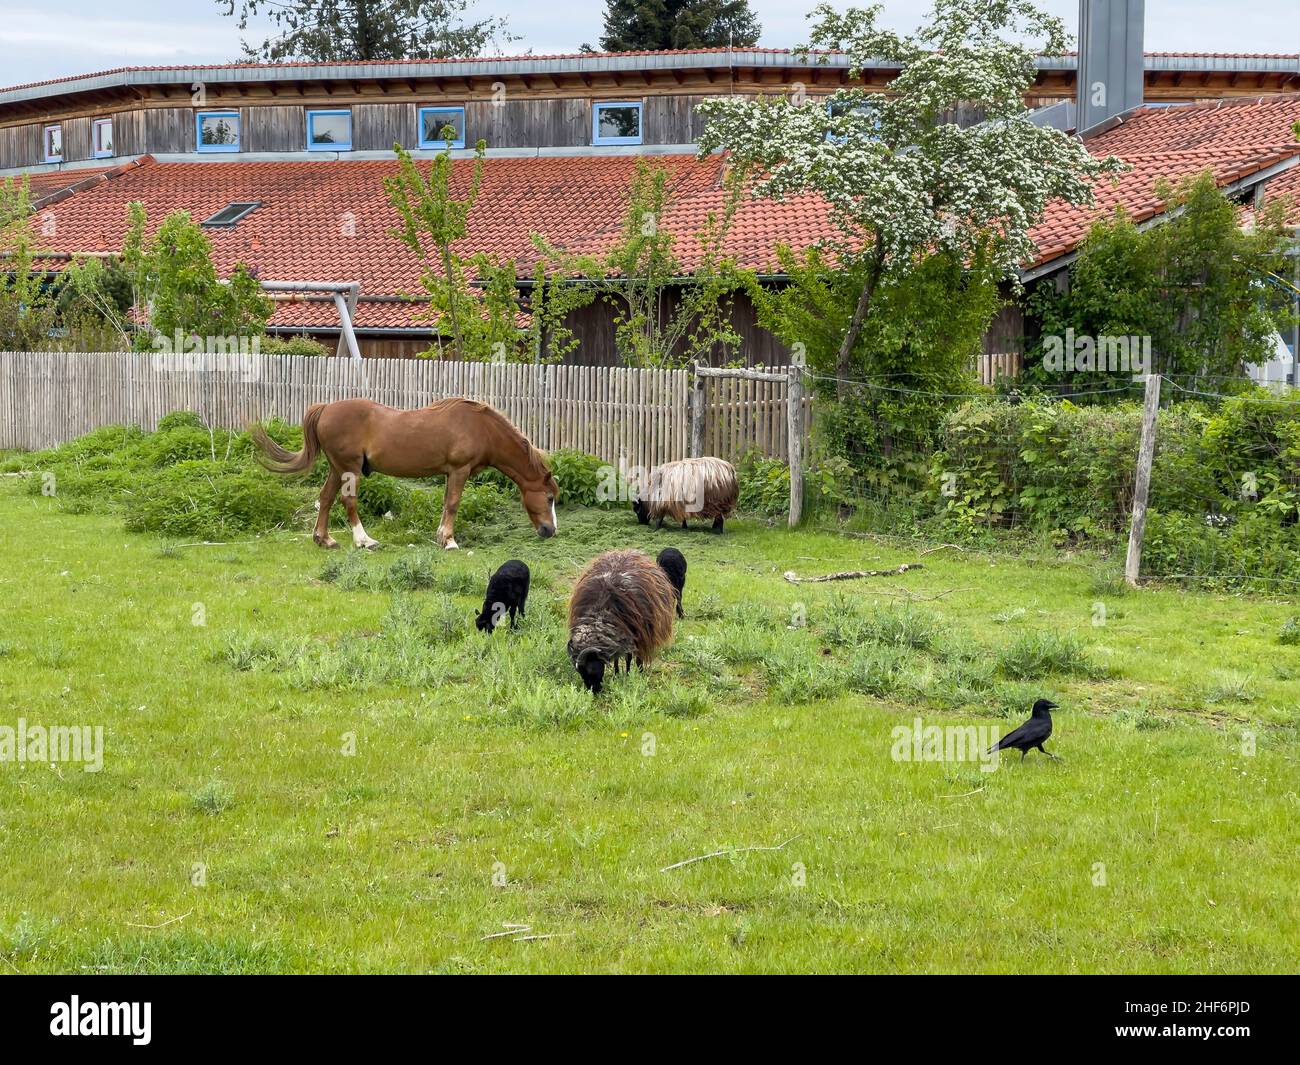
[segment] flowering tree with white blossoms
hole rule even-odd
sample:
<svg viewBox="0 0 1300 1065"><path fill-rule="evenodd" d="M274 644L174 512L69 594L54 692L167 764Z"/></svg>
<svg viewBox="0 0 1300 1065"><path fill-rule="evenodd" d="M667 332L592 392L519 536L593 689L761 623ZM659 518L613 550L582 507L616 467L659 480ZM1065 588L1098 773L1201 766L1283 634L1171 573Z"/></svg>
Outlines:
<svg viewBox="0 0 1300 1065"><path fill-rule="evenodd" d="M1014 279L1016 267L1030 257L1033 247L1028 232L1054 198L1081 205L1092 201L1091 178L1123 168L1117 159L1094 159L1075 136L1033 124L1023 97L1034 81L1036 56L1062 52L1068 42L1062 21L1038 10L1030 0L935 0L928 22L912 35L900 35L879 26L880 5L837 12L823 2L809 16L814 26L805 50L845 52L850 62L849 78L882 63L901 67L886 94L846 87L827 97L716 98L698 106L708 123L699 143L700 153L727 150L737 165L756 175L754 194L779 199L811 192L826 200L840 237L831 250L842 266L861 274L861 291L838 353L836 369L845 396L853 354L879 287L903 277L931 254L946 253L960 261L989 260L1000 276ZM966 129L944 119L960 103L980 109L985 120Z"/></svg>

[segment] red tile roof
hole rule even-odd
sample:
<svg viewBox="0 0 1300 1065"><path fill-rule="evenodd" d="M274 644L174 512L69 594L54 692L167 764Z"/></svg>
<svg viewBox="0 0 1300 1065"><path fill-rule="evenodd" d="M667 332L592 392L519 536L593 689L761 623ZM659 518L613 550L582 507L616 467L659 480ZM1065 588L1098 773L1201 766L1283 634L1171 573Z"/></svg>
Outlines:
<svg viewBox="0 0 1300 1065"><path fill-rule="evenodd" d="M113 168L107 166L101 167L74 169L63 169L31 173L27 175L31 200L35 203L87 181L97 178Z"/></svg>
<svg viewBox="0 0 1300 1065"><path fill-rule="evenodd" d="M1088 147L1095 154L1114 154L1124 158L1137 154L1210 148L1217 152L1229 152L1245 147L1254 148L1262 146L1287 147L1300 151L1300 145L1291 127L1300 117L1300 94L1291 93L1251 99L1216 101L1212 103L1140 108L1114 128L1089 139Z"/></svg>
<svg viewBox="0 0 1300 1065"><path fill-rule="evenodd" d="M1094 183L1094 207L1076 207L1059 202L1050 206L1042 222L1030 232L1039 250L1031 266L1040 266L1074 250L1097 219L1112 215L1121 205L1134 221L1144 221L1163 212L1167 204L1156 195L1156 186L1163 178L1174 184L1207 170L1211 170L1221 186L1250 176L1275 164L1295 157L1298 152L1278 149L1265 149L1236 156L1220 154L1210 150L1151 153L1125 159L1133 168L1122 174L1102 177Z"/></svg>
<svg viewBox="0 0 1300 1065"><path fill-rule="evenodd" d="M360 282L363 291L356 324L363 328L410 327L417 309L397 296L420 293L420 263L388 230L399 222L384 193L383 178L397 173L396 161L157 163L130 166L38 212L38 227L48 251L67 253L119 250L125 234L127 204L137 200L146 204L152 229L174 210L186 210L200 223L231 202L262 202L232 229L208 229L218 270L225 274L241 261L266 280ZM627 156L567 158L497 158L486 160L481 190L469 224L470 234L457 250L465 254L484 252L503 260L525 257L531 250L530 235L537 231L563 246L618 224L637 159ZM666 155L655 160L674 174L677 194L686 198L711 186L718 179L721 160ZM337 325L333 304L285 300L272 323L278 325ZM462 194L471 178L472 160L454 163L453 191Z"/></svg>
<svg viewBox="0 0 1300 1065"><path fill-rule="evenodd" d="M1291 127L1300 117L1300 94L1289 94L1260 98L1168 107L1141 107L1110 129L1088 139L1087 146L1095 156L1117 155L1133 168L1121 175L1102 177L1094 185L1095 207L1078 208L1062 203L1053 204L1032 234L1039 248L1034 267L1071 252L1085 236L1094 221L1121 206L1139 222L1164 212L1165 204L1155 194L1155 186L1162 178L1174 182L1210 169L1220 184L1232 183L1300 156L1300 143ZM1268 180L1265 194L1275 196L1297 190L1300 172L1294 167Z"/></svg>
<svg viewBox="0 0 1300 1065"><path fill-rule="evenodd" d="M121 248L128 202L143 201L155 226L171 211L185 209L199 222L234 201L261 201L262 205L232 229L209 230L219 271L226 272L242 261L267 280L359 281L363 290L356 323L362 329L426 327L417 318L420 308L401 297L420 293L418 261L388 230L397 223L381 181L396 172L395 161L326 161L157 163L148 158L93 175L70 193L55 194L39 212L48 249L64 253L111 251ZM1209 168L1221 184L1244 179L1300 155L1289 125L1300 118L1300 95L1200 106L1140 109L1120 125L1088 141L1094 154L1116 153L1133 167L1126 173L1096 181L1096 205L1086 209L1055 203L1031 234L1040 248L1031 266L1041 266L1075 249L1095 220L1122 205L1134 219L1145 220L1165 210L1154 190L1161 178L1176 181ZM481 192L460 251L528 262L534 232L572 250L597 255L617 237L637 159L632 155L486 159ZM824 204L810 195L783 202L748 200L739 207L728 234L727 251L744 267L770 271L780 242L801 248L836 235ZM653 161L673 174L674 204L660 224L679 236L675 254L687 271L698 263L699 245L693 236L722 206L720 157L660 156ZM281 301L273 325L333 328L338 321L329 301ZM1300 224L1300 168L1270 178L1269 195L1294 195L1293 219ZM463 191L472 171L472 160L454 163L454 186Z"/></svg>

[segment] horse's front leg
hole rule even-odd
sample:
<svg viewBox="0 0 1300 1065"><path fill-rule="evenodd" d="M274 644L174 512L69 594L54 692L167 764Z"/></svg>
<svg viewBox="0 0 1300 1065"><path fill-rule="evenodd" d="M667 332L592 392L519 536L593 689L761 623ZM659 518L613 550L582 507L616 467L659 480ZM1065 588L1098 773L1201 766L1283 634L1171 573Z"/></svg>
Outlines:
<svg viewBox="0 0 1300 1065"><path fill-rule="evenodd" d="M438 543L446 550L459 549L454 537L454 521L465 483L470 473L469 467L449 471L447 476L442 517L437 536Z"/></svg>

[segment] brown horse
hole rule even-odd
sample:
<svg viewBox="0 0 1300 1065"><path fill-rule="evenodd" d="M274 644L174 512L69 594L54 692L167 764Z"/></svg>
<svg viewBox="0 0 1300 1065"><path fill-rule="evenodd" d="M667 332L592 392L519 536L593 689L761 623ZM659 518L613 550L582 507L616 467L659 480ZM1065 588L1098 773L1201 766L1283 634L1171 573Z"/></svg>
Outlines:
<svg viewBox="0 0 1300 1065"><path fill-rule="evenodd" d="M328 531L330 509L341 490L356 547L371 548L379 545L363 529L357 507L358 478L375 471L398 477L425 477L445 473L447 480L438 543L447 549L458 548L452 527L465 483L471 475L491 465L518 484L525 510L541 538L553 536L557 529L555 506L559 488L540 451L498 411L485 404L455 397L415 410L397 410L366 399L350 399L310 406L303 418L304 449L296 453L287 451L256 425L250 431L264 465L275 472L300 473L309 470L323 451L331 472L321 492L314 542L330 549L339 546Z"/></svg>

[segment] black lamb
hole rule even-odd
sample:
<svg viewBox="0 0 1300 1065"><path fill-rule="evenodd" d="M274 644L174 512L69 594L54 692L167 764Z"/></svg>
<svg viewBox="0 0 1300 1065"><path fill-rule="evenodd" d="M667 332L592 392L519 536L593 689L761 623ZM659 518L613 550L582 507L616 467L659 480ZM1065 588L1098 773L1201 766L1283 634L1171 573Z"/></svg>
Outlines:
<svg viewBox="0 0 1300 1065"><path fill-rule="evenodd" d="M490 577L482 610L475 620L476 628L490 634L509 615L511 629L517 628L516 615L526 616L525 607L530 585L530 570L522 560L513 559L506 562Z"/></svg>
<svg viewBox="0 0 1300 1065"><path fill-rule="evenodd" d="M669 547L662 550L655 561L668 577L675 591L676 605L676 617L684 618L682 601L687 571L687 562L681 552L675 548Z"/></svg>

